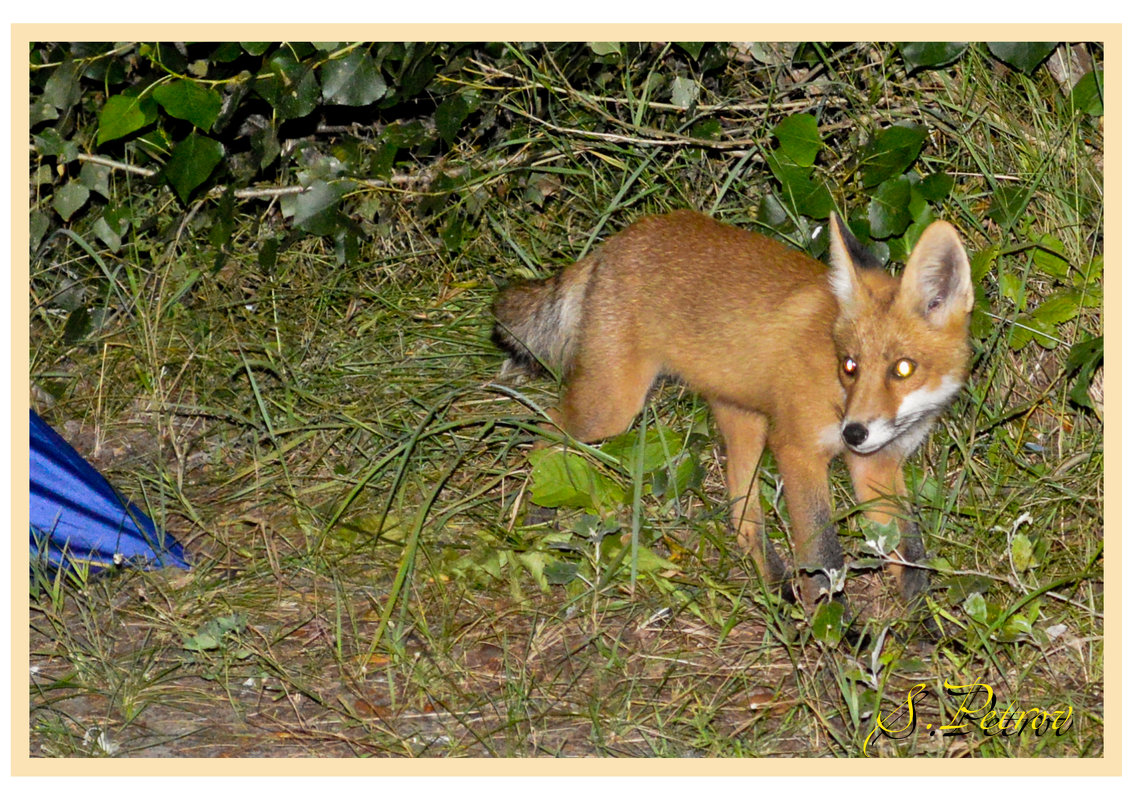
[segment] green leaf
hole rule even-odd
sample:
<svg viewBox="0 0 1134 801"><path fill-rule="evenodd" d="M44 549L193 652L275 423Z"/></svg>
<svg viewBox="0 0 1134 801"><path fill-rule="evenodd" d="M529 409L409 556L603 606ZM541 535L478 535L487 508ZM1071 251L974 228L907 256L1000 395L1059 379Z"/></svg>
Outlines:
<svg viewBox="0 0 1134 801"><path fill-rule="evenodd" d="M81 70L81 66L68 56L51 74L44 86L41 100L60 111L65 111L79 101L82 93L79 81Z"/></svg>
<svg viewBox="0 0 1134 801"><path fill-rule="evenodd" d="M1070 399L1079 406L1086 408L1094 408L1089 392L1089 388L1097 370L1103 362L1104 353L1103 342L1103 337L1099 336L1082 341L1072 346L1068 354L1065 369L1069 376L1076 375L1077 377L1069 393Z"/></svg>
<svg viewBox="0 0 1134 801"><path fill-rule="evenodd" d="M682 76L675 76L671 85L671 103L685 109L691 108L696 103L700 96L701 88L698 82L690 78Z"/></svg>
<svg viewBox="0 0 1134 801"><path fill-rule="evenodd" d="M255 56L261 55L268 50L272 43L270 42L241 42L240 45L248 54Z"/></svg>
<svg viewBox="0 0 1134 801"><path fill-rule="evenodd" d="M86 161L80 170L79 181L90 190L98 193L105 198L110 199L109 178L111 170L109 166Z"/></svg>
<svg viewBox="0 0 1134 801"><path fill-rule="evenodd" d="M34 252L39 246L51 225L51 221L48 215L41 211L35 209L30 216L30 239L29 243L31 251Z"/></svg>
<svg viewBox="0 0 1134 801"><path fill-rule="evenodd" d="M817 120L812 114L796 114L786 118L777 125L772 132L780 144L778 151L799 166L808 167L814 165L816 157L822 146L822 141L819 135Z"/></svg>
<svg viewBox="0 0 1134 801"><path fill-rule="evenodd" d="M470 232L470 227L467 222L464 215L460 209L456 209L450 216L450 222L440 233L441 240L450 252L460 252Z"/></svg>
<svg viewBox="0 0 1134 801"><path fill-rule="evenodd" d="M1056 326L1049 321L1038 319L1031 315L1023 315L1017 319L1009 334L1009 347L1017 351L1030 342L1034 342L1038 345L1049 350L1055 348L1059 343Z"/></svg>
<svg viewBox="0 0 1134 801"><path fill-rule="evenodd" d="M1038 563L1034 555L1033 546L1031 541L1026 535L1017 533L1012 537L1010 547L1011 557L1012 563L1016 570L1021 572L1030 570L1036 567Z"/></svg>
<svg viewBox="0 0 1134 801"><path fill-rule="evenodd" d="M843 604L835 601L819 604L812 619L811 630L814 637L820 642L830 647L836 647L844 635L843 617L845 610Z"/></svg>
<svg viewBox="0 0 1134 801"><path fill-rule="evenodd" d="M320 180L315 180L306 191L298 195L291 196L286 204L280 204L285 214L293 217L293 223L298 229L320 236L332 234L339 226L341 219L339 207L344 188L338 184L333 184Z"/></svg>
<svg viewBox="0 0 1134 801"><path fill-rule="evenodd" d="M86 202L90 193L86 187L76 181L71 181L56 190L53 195L52 202L53 207L65 221L70 219Z"/></svg>
<svg viewBox="0 0 1134 801"><path fill-rule="evenodd" d="M1082 76L1076 84L1070 95L1073 108L1091 116L1101 116L1104 110L1103 105L1103 73L1099 71L1091 71Z"/></svg>
<svg viewBox="0 0 1134 801"><path fill-rule="evenodd" d="M240 633L246 625L246 616L240 613L231 615L214 619L205 623L200 627L195 635L183 638L183 646L186 650L197 651L213 650L220 647L227 635Z"/></svg>
<svg viewBox="0 0 1134 801"><path fill-rule="evenodd" d="M157 111L152 99L135 96L116 95L107 99L99 115L97 142L99 145L127 135L151 123L156 119Z"/></svg>
<svg viewBox="0 0 1134 801"><path fill-rule="evenodd" d="M814 182L810 177L812 169L807 167L801 167L783 156L778 149L768 155L768 166L782 185L781 196L786 206L792 208L798 213L816 219L824 219L835 207L835 203L825 184Z"/></svg>
<svg viewBox="0 0 1134 801"><path fill-rule="evenodd" d="M878 133L864 149L859 163L864 186L868 188L876 186L886 180L902 173L911 165L918 155L929 132L924 126L894 125Z"/></svg>
<svg viewBox="0 0 1134 801"><path fill-rule="evenodd" d="M29 108L29 124L33 128L44 122L51 121L58 119L59 113L55 107L41 98L31 100Z"/></svg>
<svg viewBox="0 0 1134 801"><path fill-rule="evenodd" d="M344 57L326 62L321 68L320 75L324 100L329 103L348 106L364 106L379 100L386 94L388 87L373 59L367 52L359 47L347 53Z"/></svg>
<svg viewBox="0 0 1134 801"><path fill-rule="evenodd" d="M1050 234L1042 235L1034 252L1033 261L1036 268L1048 275L1061 279L1066 278L1070 270L1070 265L1065 255L1066 249L1061 240Z"/></svg>
<svg viewBox="0 0 1134 801"><path fill-rule="evenodd" d="M946 173L937 172L923 178L918 186L919 190L924 198L931 202L939 203L945 200L951 192L954 184L954 179Z"/></svg>
<svg viewBox="0 0 1134 801"><path fill-rule="evenodd" d="M703 42L676 42L674 43L691 56L695 60L699 57L705 43Z"/></svg>
<svg viewBox="0 0 1134 801"><path fill-rule="evenodd" d="M1012 227L1026 207L1031 195L1027 187L1007 184L998 184L994 189L988 213L990 218L999 225L1006 227Z"/></svg>
<svg viewBox="0 0 1134 801"><path fill-rule="evenodd" d="M461 126L470 113L469 105L463 96L456 94L448 97L438 106L434 115L438 133L446 144L450 144L454 141Z"/></svg>
<svg viewBox="0 0 1134 801"><path fill-rule="evenodd" d="M944 66L956 60L966 50L968 42L899 42L897 45L902 58L910 71L923 68L936 68Z"/></svg>
<svg viewBox="0 0 1134 801"><path fill-rule="evenodd" d="M977 252L972 255L970 262L972 282L976 286L988 274L996 260L1000 254L1000 250L996 247L992 247Z"/></svg>
<svg viewBox="0 0 1134 801"><path fill-rule="evenodd" d="M657 429L651 428L646 431L644 446L641 450L642 466L643 473L650 473L667 465L671 459L675 459L682 454L683 436L669 427L661 427ZM638 431L628 431L608 441L601 446L602 451L616 459L624 470L630 473L633 469L638 456Z"/></svg>
<svg viewBox="0 0 1134 801"><path fill-rule="evenodd" d="M1031 316L1034 320L1055 325L1063 323L1075 318L1080 312L1079 292L1076 290L1054 293L1032 311Z"/></svg>
<svg viewBox="0 0 1134 801"><path fill-rule="evenodd" d="M589 42L589 47L596 55L603 56L619 55L621 52L621 43L617 42Z"/></svg>
<svg viewBox="0 0 1134 801"><path fill-rule="evenodd" d="M578 576L579 568L577 564L560 560L556 560L547 565L545 572L545 576L548 584L553 585L564 585L568 584Z"/></svg>
<svg viewBox="0 0 1134 801"><path fill-rule="evenodd" d="M268 61L265 68L257 76L254 89L274 107L277 117L282 120L297 119L308 115L318 106L321 94L316 76L309 65L298 62L290 49L280 48Z"/></svg>
<svg viewBox="0 0 1134 801"><path fill-rule="evenodd" d="M1024 282L1022 277L1013 272L1003 271L998 274L1000 295L1012 304L1015 309L1022 309L1026 299Z"/></svg>
<svg viewBox="0 0 1134 801"><path fill-rule="evenodd" d="M54 128L49 128L31 136L37 153L43 156L56 156L65 164L77 158L77 146L72 142L63 138L59 131Z"/></svg>
<svg viewBox="0 0 1134 801"><path fill-rule="evenodd" d="M532 466L531 480L532 484L531 501L538 505L548 507L581 507L594 512L613 508L620 505L626 493L615 482L599 472L582 456L557 448L548 447L533 451L527 457Z"/></svg>
<svg viewBox="0 0 1134 801"><path fill-rule="evenodd" d="M918 185L910 184L911 200L909 206L912 221L899 236L889 240L890 252L890 259L894 261L907 262L921 236L928 227L936 218L932 209L921 196Z"/></svg>
<svg viewBox="0 0 1134 801"><path fill-rule="evenodd" d="M911 195L909 181L902 175L881 183L871 197L868 210L871 238L884 239L901 234L912 220L909 210Z"/></svg>
<svg viewBox="0 0 1134 801"><path fill-rule="evenodd" d="M988 42L987 45L991 53L999 60L1024 73L1031 73L1036 67L1050 56L1057 44L1052 42Z"/></svg>
<svg viewBox="0 0 1134 801"><path fill-rule="evenodd" d="M62 336L65 343L73 345L84 341L92 330L93 326L91 315L85 306L80 306L69 314L63 329Z"/></svg>
<svg viewBox="0 0 1134 801"><path fill-rule="evenodd" d="M966 598L962 605L963 610L975 621L979 623L986 623L988 620L988 609L987 604L983 596L979 593L973 593Z"/></svg>
<svg viewBox="0 0 1134 801"><path fill-rule="evenodd" d="M161 172L170 183L183 203L187 203L193 191L208 179L215 167L224 159L224 149L220 142L194 132L174 146L169 160Z"/></svg>
<svg viewBox="0 0 1134 801"><path fill-rule="evenodd" d="M696 139L707 140L719 140L723 133L723 127L718 119L712 118L707 118L697 122L690 127L689 132L692 137Z"/></svg>
<svg viewBox="0 0 1134 801"><path fill-rule="evenodd" d="M187 80L177 80L154 88L153 97L171 117L188 121L202 131L209 131L219 115L223 103L221 95L216 91Z"/></svg>
<svg viewBox="0 0 1134 801"><path fill-rule="evenodd" d="M107 209L92 227L92 232L116 254L121 247L122 240L129 228L130 222L130 216L128 211L124 209Z"/></svg>

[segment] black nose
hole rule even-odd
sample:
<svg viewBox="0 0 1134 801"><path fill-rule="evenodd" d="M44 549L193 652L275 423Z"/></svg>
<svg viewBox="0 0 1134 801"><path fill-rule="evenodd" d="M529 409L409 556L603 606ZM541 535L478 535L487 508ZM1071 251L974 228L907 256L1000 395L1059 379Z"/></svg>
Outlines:
<svg viewBox="0 0 1134 801"><path fill-rule="evenodd" d="M842 430L842 435L845 442L852 447L860 446L868 437L869 433L867 427L860 423L847 423Z"/></svg>

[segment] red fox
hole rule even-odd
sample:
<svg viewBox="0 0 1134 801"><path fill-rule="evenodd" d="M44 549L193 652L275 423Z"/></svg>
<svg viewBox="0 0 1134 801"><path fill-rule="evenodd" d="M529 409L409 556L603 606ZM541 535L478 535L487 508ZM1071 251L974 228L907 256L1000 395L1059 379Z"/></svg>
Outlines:
<svg viewBox="0 0 1134 801"><path fill-rule="evenodd" d="M560 404L548 412L555 425L582 442L592 442L624 432L642 408L656 378L674 376L707 399L724 440L732 523L741 546L752 557L764 578L792 594L784 565L766 538L755 475L765 444L772 450L783 484L804 602L811 606L830 590L825 573L843 567L843 555L832 524L828 468L833 456L844 454L858 499L869 504L865 515L880 524L896 520L902 537L895 556L903 598L913 599L928 585L918 527L902 515L899 504L906 491L901 466L967 379L970 357L968 334L973 295L968 259L956 230L946 222L933 222L921 236L900 279L885 273L834 212L830 220L830 270L811 257L764 236L722 224L696 212L682 211L641 219L572 266L546 280L523 282L505 289L494 302L495 340L511 355L506 365L537 373L542 366L561 373L564 388Z"/></svg>

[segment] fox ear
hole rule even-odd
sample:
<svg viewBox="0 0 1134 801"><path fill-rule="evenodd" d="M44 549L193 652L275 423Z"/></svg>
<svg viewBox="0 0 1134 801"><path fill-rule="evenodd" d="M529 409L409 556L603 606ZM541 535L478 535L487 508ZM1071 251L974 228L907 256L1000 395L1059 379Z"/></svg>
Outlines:
<svg viewBox="0 0 1134 801"><path fill-rule="evenodd" d="M974 299L969 262L957 231L948 222L936 221L927 228L917 242L902 276L900 294L915 311L935 325L943 325L958 315L967 315L971 312Z"/></svg>
<svg viewBox="0 0 1134 801"><path fill-rule="evenodd" d="M832 210L829 220L829 232L830 244L829 248L830 268L828 272L829 284L841 307L848 308L853 305L859 286L857 271L862 267L877 267L877 262L854 236L838 214Z"/></svg>

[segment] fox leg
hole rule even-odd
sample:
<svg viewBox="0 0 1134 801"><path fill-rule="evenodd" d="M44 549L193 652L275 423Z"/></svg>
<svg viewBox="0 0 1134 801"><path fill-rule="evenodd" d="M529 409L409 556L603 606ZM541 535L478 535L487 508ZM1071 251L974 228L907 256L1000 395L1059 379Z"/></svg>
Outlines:
<svg viewBox="0 0 1134 801"><path fill-rule="evenodd" d="M924 558L925 551L917 525L902 514L901 501L908 495L902 469L904 456L884 450L868 455L859 455L848 451L845 457L859 502L871 504L864 512L869 520L884 525L895 520L901 534L900 544L896 553L891 556L913 564ZM925 590L928 584L927 571L921 568L890 564L888 569L897 575L902 598L911 600Z"/></svg>
<svg viewBox="0 0 1134 801"><path fill-rule="evenodd" d="M553 421L578 440L585 442L593 442L625 432L642 408L659 370L658 364L635 357L630 348L619 352L603 354L603 358L596 358L593 354L582 352L567 376L566 387L559 407L549 412Z"/></svg>
<svg viewBox="0 0 1134 801"><path fill-rule="evenodd" d="M828 458L822 452L793 444L798 441L786 436L777 442L773 437L772 448L784 486L784 492L792 533L796 564L807 573L800 581L802 599L806 607L814 606L829 589L829 581L820 571L841 569L844 563L843 553L831 517L831 500L828 479Z"/></svg>
<svg viewBox="0 0 1134 801"><path fill-rule="evenodd" d="M767 436L768 420L762 415L719 401L711 405L713 413L725 443L727 459L727 481L732 523L740 548L755 561L762 576L769 585L780 585L787 575L782 562L766 537L756 474Z"/></svg>

